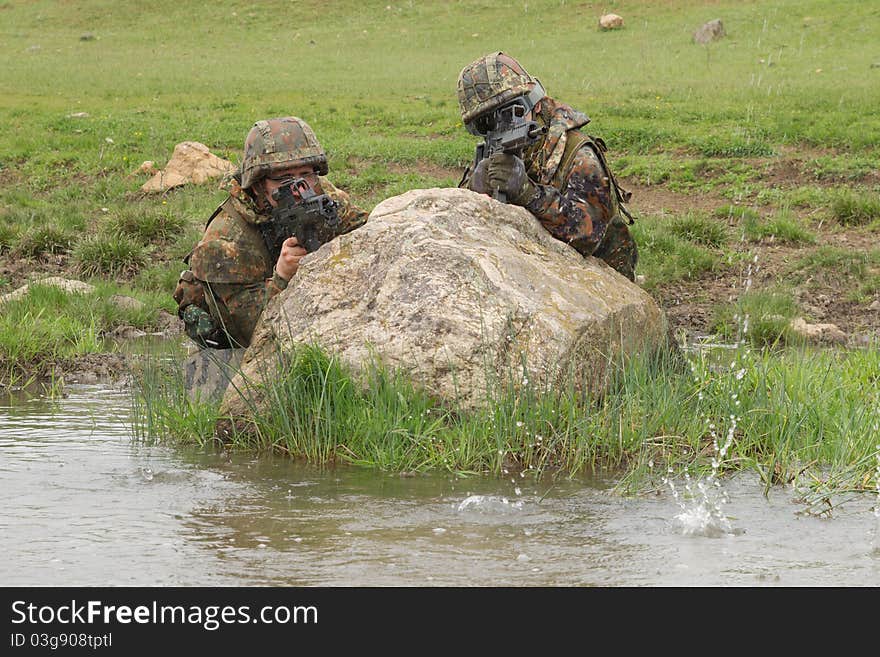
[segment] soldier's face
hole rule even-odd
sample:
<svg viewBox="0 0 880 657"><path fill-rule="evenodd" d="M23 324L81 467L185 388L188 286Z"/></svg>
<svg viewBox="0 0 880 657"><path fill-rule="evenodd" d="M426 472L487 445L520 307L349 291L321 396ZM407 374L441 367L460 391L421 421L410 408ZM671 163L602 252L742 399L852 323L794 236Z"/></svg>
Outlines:
<svg viewBox="0 0 880 657"><path fill-rule="evenodd" d="M264 200L269 206L273 208L277 206L277 201L272 198L272 194L280 187L283 182L292 178L305 178L313 189L318 185L318 175L310 165L298 165L274 172L271 177L264 178L259 183Z"/></svg>

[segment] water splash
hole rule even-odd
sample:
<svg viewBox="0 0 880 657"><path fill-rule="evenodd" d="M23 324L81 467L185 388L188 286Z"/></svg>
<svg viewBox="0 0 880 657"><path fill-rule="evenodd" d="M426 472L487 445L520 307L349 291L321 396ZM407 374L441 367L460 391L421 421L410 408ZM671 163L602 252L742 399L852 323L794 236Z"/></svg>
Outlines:
<svg viewBox="0 0 880 657"><path fill-rule="evenodd" d="M505 497L477 495L470 495L455 507L460 512L470 509L489 512L498 511L506 511L512 509L519 509L523 507L523 500L510 501Z"/></svg>
<svg viewBox="0 0 880 657"><path fill-rule="evenodd" d="M684 492L679 492L671 478L664 479L681 510L674 518L673 524L684 536L699 536L713 538L740 535L743 531L735 528L723 511L730 498L713 473L708 479L693 482L689 474L685 474Z"/></svg>
<svg viewBox="0 0 880 657"><path fill-rule="evenodd" d="M735 411L729 414L726 433L722 442L719 435L720 427L706 413L701 413L712 441L713 453L711 460L711 472L705 480L692 481L689 473L684 474L684 491L680 493L672 479L673 470L669 469L663 481L669 488L681 511L674 518L674 524L686 536L720 537L742 534L742 530L735 529L723 511L730 499L719 479L719 471L733 443L740 417L736 414L741 404L739 397L748 365L746 358L749 352L747 339L749 318L747 314L741 315L734 315L737 325L736 343L729 346L733 351L733 358L727 369L721 368L720 376L729 377L731 409ZM706 379L702 380L695 361L690 359L691 371L698 388L697 398L701 405L704 400L704 390L709 387L713 370L710 366ZM757 255L748 264L744 284L744 291L748 291L752 284L752 276L757 270Z"/></svg>
<svg viewBox="0 0 880 657"><path fill-rule="evenodd" d="M719 440L718 427L707 417L708 432L712 439L713 453L711 461L711 472L706 479L693 482L688 472L684 476L684 492L680 494L671 477L672 469L668 470L664 480L682 511L674 517L674 522L684 535L691 536L719 537L740 534L744 532L734 528L724 512L724 507L729 501L728 493L722 486L719 477L719 471L733 443L740 417L731 413L728 417L729 422L723 444ZM733 390L731 397L735 407L739 405L738 392ZM734 374L736 382L741 380L745 369L740 369ZM735 360L731 365L731 371L736 370L737 364Z"/></svg>

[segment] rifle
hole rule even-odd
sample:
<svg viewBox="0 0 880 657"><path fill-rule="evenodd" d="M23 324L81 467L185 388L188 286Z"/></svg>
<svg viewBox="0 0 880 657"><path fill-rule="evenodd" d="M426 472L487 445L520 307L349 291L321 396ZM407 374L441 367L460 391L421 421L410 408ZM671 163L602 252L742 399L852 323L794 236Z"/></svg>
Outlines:
<svg viewBox="0 0 880 657"><path fill-rule="evenodd" d="M524 150L547 130L539 126L537 122L524 119L527 110L526 105L521 102L516 102L497 109L487 117L485 124L488 129L484 132L484 141L476 147L474 169L481 160L497 152L510 153L521 157ZM494 193L494 199L507 203L506 194L496 189Z"/></svg>
<svg viewBox="0 0 880 657"><path fill-rule="evenodd" d="M277 205L272 212L272 219L259 225L269 251L276 259L284 241L291 236L295 236L300 245L310 252L317 250L320 246L344 232L344 227L338 216L338 204L325 194L318 195L304 178L295 178L285 182L271 194Z"/></svg>

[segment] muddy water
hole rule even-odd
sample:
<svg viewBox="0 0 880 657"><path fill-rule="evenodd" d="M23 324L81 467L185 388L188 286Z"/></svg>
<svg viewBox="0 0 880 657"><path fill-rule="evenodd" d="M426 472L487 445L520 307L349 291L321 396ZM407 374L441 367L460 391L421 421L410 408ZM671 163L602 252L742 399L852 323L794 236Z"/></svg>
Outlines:
<svg viewBox="0 0 880 657"><path fill-rule="evenodd" d="M233 456L134 443L130 437L128 392L99 385L69 386L67 398L50 400L25 395L0 398L0 585L288 585L713 586L880 585L880 519L872 512L877 500L866 495L842 506L832 519L803 516L794 491L777 487L766 499L752 476L722 483L729 498L724 510L730 529L720 533L685 531L678 520L684 508L668 493L625 499L610 492L606 481L542 483L436 475L406 478L369 470L342 468L324 471L269 457Z"/></svg>

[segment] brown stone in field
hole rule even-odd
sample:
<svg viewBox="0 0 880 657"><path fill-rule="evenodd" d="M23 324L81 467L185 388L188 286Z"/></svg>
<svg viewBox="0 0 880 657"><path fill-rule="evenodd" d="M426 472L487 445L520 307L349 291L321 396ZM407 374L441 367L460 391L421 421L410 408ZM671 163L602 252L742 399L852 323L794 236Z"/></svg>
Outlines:
<svg viewBox="0 0 880 657"><path fill-rule="evenodd" d="M802 337L809 342L818 343L845 344L847 341L847 335L835 324L827 323L809 324L802 318L796 318L789 323L791 330Z"/></svg>
<svg viewBox="0 0 880 657"><path fill-rule="evenodd" d="M599 19L599 26L601 30L621 29L624 25L624 21L622 17L616 14L604 14Z"/></svg>
<svg viewBox="0 0 880 657"><path fill-rule="evenodd" d="M236 170L235 165L228 161L218 157L210 152L207 146L198 142L186 141L176 145L171 158L168 162L164 170L156 172L154 176L141 187L141 191L146 193L163 192L175 187L190 183L200 184L210 179L221 177Z"/></svg>
<svg viewBox="0 0 880 657"><path fill-rule="evenodd" d="M144 161L133 173L133 175L142 174L147 174L152 176L158 173L159 171L155 166L154 161Z"/></svg>
<svg viewBox="0 0 880 657"><path fill-rule="evenodd" d="M725 31L721 19L715 19L704 24L694 32L693 39L695 43L702 44L706 44L710 42L715 41L725 36Z"/></svg>

